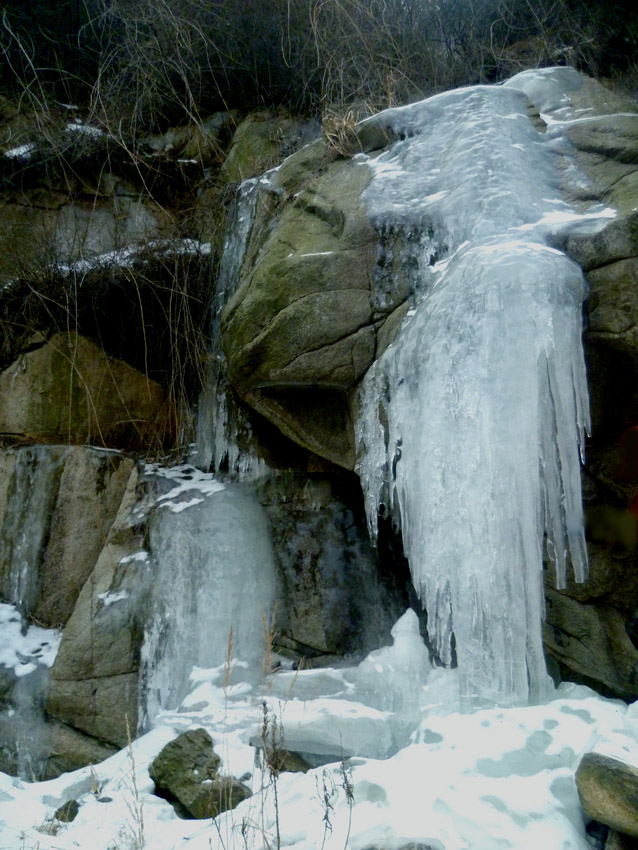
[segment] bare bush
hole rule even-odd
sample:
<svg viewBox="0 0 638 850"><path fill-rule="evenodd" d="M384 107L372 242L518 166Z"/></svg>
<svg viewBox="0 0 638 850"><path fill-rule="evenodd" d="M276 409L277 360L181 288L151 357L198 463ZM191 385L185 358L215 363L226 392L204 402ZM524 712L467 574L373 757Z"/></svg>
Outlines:
<svg viewBox="0 0 638 850"><path fill-rule="evenodd" d="M521 68L569 63L591 73L611 76L634 70L638 56L638 25L628 3L601 4L590 0L305 0L109 0L77 0L68 16L53 15L42 0L36 0L31 13L7 6L0 21L0 48L5 60L3 79L41 116L46 115L53 97L75 97L115 135L129 137L176 123L195 122L216 109L245 109L277 104L319 115L327 106L365 104L374 109L423 96L454 85L495 81Z"/></svg>

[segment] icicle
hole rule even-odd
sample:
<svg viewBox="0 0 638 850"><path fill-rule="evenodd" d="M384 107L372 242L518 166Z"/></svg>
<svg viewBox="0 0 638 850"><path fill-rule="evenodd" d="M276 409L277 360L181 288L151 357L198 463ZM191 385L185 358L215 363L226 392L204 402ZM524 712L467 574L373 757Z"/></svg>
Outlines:
<svg viewBox="0 0 638 850"><path fill-rule="evenodd" d="M383 233L402 230L405 242L418 240L423 256L411 314L397 340L372 367L362 383L358 426L359 466L372 534L379 511L389 511L401 529L415 587L427 611L430 643L446 665L456 654L464 704L511 703L541 697L548 686L541 641L543 536L554 561L558 586L564 584L569 562L578 581L585 577L586 561L581 502L579 456L588 422L588 402L581 339L581 304L586 289L580 268L551 245L547 218L573 220L575 214L560 200L552 148L528 119L526 97L512 88L474 87L439 95L425 102L382 114L400 140L370 164L374 176L363 196L374 224Z"/></svg>
<svg viewBox="0 0 638 850"><path fill-rule="evenodd" d="M240 480L248 481L260 479L266 473L265 463L250 451L239 451L238 437L240 430L249 435L250 427L242 411L238 406L225 377L224 355L221 347L220 328L222 311L238 285L245 253L253 223L260 180L252 179L243 182L230 215L219 272L211 307L211 329L207 379L199 401L197 420L197 432L196 451L192 461L201 469L208 470L212 466L216 472L226 470Z"/></svg>

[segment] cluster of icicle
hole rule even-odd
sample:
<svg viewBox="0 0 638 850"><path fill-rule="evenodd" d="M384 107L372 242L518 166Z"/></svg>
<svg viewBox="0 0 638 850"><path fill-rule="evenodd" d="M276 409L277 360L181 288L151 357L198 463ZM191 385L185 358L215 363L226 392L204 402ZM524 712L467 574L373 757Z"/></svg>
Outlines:
<svg viewBox="0 0 638 850"><path fill-rule="evenodd" d="M588 398L581 335L581 316L585 285L580 268L555 247L557 233L578 217L561 199L556 176L555 145L532 124L525 95L513 87L478 87L449 92L407 107L387 111L377 118L390 127L397 141L378 158L357 157L362 165L373 168L373 178L363 197L376 228L403 230L412 258L416 239L423 249L413 306L398 338L367 374L361 389L358 429L359 464L372 534L376 533L377 515L385 511L400 528L415 587L426 610L431 647L445 664L458 663L462 704L513 703L542 698L548 686L541 636L544 552L553 561L557 586L564 586L570 563L577 580L583 581L587 569L580 486L580 461L588 419Z"/></svg>
<svg viewBox="0 0 638 850"><path fill-rule="evenodd" d="M211 303L211 321L207 373L198 406L196 450L193 459L198 468L205 470L212 468L217 472L226 471L234 478L246 481L257 479L266 474L265 463L249 450L241 451L238 440L240 430L249 431L249 426L233 395L225 374L226 365L221 343L221 319L223 310L238 286L243 262L253 224L260 180L252 179L242 183L231 210L218 274Z"/></svg>

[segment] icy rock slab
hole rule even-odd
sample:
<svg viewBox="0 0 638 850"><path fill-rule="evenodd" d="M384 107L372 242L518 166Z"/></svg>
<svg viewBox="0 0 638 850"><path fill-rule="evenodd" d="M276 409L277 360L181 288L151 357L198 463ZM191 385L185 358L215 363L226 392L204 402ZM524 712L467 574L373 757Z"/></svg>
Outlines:
<svg viewBox="0 0 638 850"><path fill-rule="evenodd" d="M319 761L334 761L363 752L374 758L384 758L394 750L394 742L391 727L391 713L380 711L362 703L328 698L319 698L307 702L295 699L271 703L271 716L276 719L281 735L281 746L285 749L306 756L323 756ZM250 740L258 747L264 743L257 737ZM265 743L267 747L272 745L267 735ZM275 726L275 743L277 731Z"/></svg>
<svg viewBox="0 0 638 850"><path fill-rule="evenodd" d="M561 587L570 561L577 580L584 580L586 565L580 486L580 452L589 423L587 389L581 339L581 306L586 287L580 268L555 247L581 219L560 197L555 148L535 127L526 95L512 88L479 86L449 92L378 116L398 141L376 159L358 158L374 171L363 197L379 234L391 229L421 251L410 313L396 341L371 368L362 383L357 431L360 473L373 534L379 513L390 515L401 530L413 580L427 613L430 644L446 666L458 662L462 703L471 706L494 703L509 704L541 698L549 689L541 641L543 536ZM609 214L598 207L587 214L589 219ZM553 90L548 97L553 104L563 97Z"/></svg>
<svg viewBox="0 0 638 850"><path fill-rule="evenodd" d="M572 67L552 67L523 71L507 80L503 86L524 92L541 114L554 113L558 111L567 112L571 105L570 95L574 94L582 88L583 82L583 76Z"/></svg>

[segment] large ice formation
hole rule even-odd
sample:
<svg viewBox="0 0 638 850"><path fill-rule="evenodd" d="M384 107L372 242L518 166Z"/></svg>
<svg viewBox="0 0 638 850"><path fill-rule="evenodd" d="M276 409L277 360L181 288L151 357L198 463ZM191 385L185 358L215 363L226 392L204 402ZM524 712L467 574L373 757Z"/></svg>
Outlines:
<svg viewBox="0 0 638 850"><path fill-rule="evenodd" d="M581 316L585 285L580 268L558 249L566 230L611 214L595 208L580 216L562 200L557 170L561 133L543 134L522 90L525 86L554 92L556 103L542 103L544 110L564 105L562 95L574 72L564 68L519 75L508 87L469 87L378 115L398 141L377 158L357 157L363 167L370 167L374 175L363 197L384 246L389 233L397 235L406 263L411 263L412 307L397 340L372 367L362 384L358 428L359 462L371 530L375 533L378 511L389 513L400 528L414 583L427 612L430 643L444 664L458 660L462 699L466 705L495 701L504 704L542 697L547 685L541 634L544 548L554 566L558 586L564 586L569 563L578 581L586 576L586 554L582 517L579 456L588 424L588 398L581 338ZM387 269L395 260L380 254L375 299L382 308L389 295Z"/></svg>

